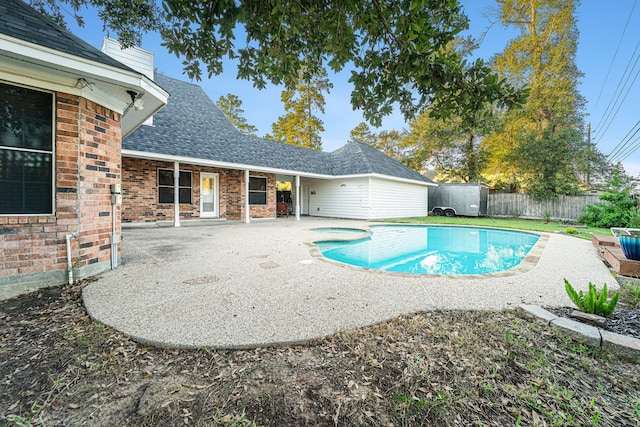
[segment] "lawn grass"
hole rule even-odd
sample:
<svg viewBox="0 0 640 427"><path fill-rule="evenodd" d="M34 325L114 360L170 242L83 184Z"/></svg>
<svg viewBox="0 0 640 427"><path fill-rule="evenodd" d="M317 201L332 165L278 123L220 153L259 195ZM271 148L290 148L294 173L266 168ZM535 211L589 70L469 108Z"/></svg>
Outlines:
<svg viewBox="0 0 640 427"><path fill-rule="evenodd" d="M567 233L582 239L591 240L592 235L611 235L611 230L604 228L586 227L582 225L579 226L568 224L558 221L545 222L544 220L538 220L514 218L476 217L441 217L429 216L427 217L420 217L384 220L384 222L395 223L429 224L448 225L464 225L505 228L532 231L552 233ZM568 229L573 229L575 232L568 231Z"/></svg>

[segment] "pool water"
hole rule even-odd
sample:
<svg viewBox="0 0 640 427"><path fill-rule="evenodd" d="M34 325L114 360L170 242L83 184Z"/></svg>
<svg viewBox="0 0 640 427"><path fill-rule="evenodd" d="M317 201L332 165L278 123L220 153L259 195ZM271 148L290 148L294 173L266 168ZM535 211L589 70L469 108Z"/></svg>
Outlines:
<svg viewBox="0 0 640 427"><path fill-rule="evenodd" d="M533 233L485 228L440 226L373 226L370 238L341 242L333 241L315 242L325 257L343 263L361 267L394 272L417 274L452 275L485 274L508 270L518 265L537 241L539 236Z"/></svg>

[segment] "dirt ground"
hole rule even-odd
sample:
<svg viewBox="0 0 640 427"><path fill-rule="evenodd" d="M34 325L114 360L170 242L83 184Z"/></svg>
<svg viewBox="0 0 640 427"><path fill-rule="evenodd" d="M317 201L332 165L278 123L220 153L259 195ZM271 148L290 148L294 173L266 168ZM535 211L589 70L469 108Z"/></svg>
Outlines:
<svg viewBox="0 0 640 427"><path fill-rule="evenodd" d="M421 425L446 426L569 425L640 426L640 366L634 361L586 347L559 334L557 330L521 317L514 311L440 311L420 313L370 327L346 331L304 345L232 351L200 350L167 350L140 345L115 330L91 320L82 306L80 295L83 283L40 292L0 304L0 424L23 426L153 426L200 425L338 426L349 425L400 426Z"/></svg>

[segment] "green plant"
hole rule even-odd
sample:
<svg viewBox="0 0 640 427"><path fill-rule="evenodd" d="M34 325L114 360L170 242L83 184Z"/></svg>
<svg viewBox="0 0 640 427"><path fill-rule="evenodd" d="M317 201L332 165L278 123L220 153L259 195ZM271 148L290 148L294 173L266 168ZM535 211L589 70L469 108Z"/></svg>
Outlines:
<svg viewBox="0 0 640 427"><path fill-rule="evenodd" d="M548 210L547 209L544 213L543 218L545 223L550 223L551 219L551 212Z"/></svg>
<svg viewBox="0 0 640 427"><path fill-rule="evenodd" d="M636 309L640 307L640 284L632 285L628 284L627 286L627 290L629 293L631 297L630 305L634 308L636 308Z"/></svg>
<svg viewBox="0 0 640 427"><path fill-rule="evenodd" d="M629 227L636 228L640 223L640 212L638 212L636 200L631 193L631 188L623 183L619 176L615 176L609 187L599 198L603 202L599 202L587 205L583 210L583 214L578 218L578 222L584 223L593 227L609 228L614 227Z"/></svg>
<svg viewBox="0 0 640 427"><path fill-rule="evenodd" d="M568 234L575 234L579 231L576 229L571 227L567 227L565 230L565 233Z"/></svg>
<svg viewBox="0 0 640 427"><path fill-rule="evenodd" d="M629 211L629 220L627 224L627 227L632 228L640 228L640 207L637 206Z"/></svg>
<svg viewBox="0 0 640 427"><path fill-rule="evenodd" d="M584 294L582 291L576 292L566 278L564 279L566 292L574 304L582 311L586 313L607 316L612 314L618 301L619 292L616 292L609 300L607 286L605 283L602 290L599 294L594 284L590 282L587 294Z"/></svg>

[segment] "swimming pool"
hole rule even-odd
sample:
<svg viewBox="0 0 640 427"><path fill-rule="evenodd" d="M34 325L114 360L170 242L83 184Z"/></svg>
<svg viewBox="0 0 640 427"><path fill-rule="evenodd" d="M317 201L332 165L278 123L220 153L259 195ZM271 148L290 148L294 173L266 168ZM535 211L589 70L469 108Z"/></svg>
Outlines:
<svg viewBox="0 0 640 427"><path fill-rule="evenodd" d="M400 273L446 275L461 275L494 273L511 269L519 264L539 239L539 235L533 233L477 227L382 225L371 227L372 232L370 237L353 241L324 241L314 242L325 257L343 263L361 267Z"/></svg>

